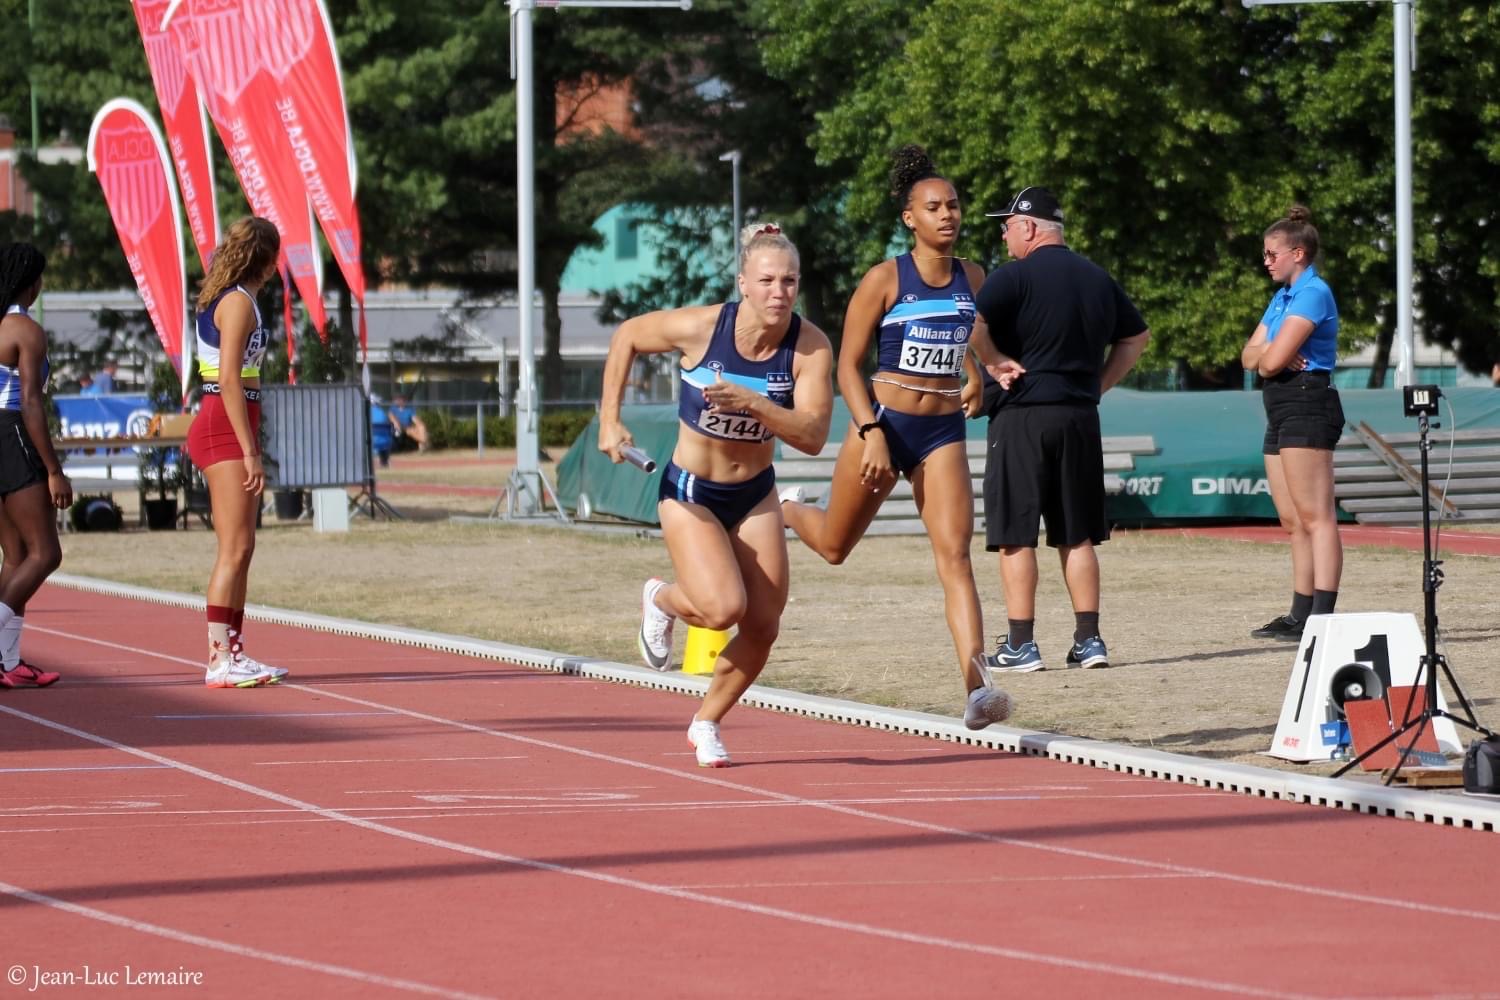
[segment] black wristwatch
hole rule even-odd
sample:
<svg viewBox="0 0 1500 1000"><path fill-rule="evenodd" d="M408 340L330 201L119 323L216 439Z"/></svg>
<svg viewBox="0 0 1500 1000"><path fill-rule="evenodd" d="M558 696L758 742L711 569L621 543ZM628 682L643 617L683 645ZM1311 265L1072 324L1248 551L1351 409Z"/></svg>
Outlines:
<svg viewBox="0 0 1500 1000"><path fill-rule="evenodd" d="M858 435L861 440L865 439L867 431L881 427L878 421L872 421L872 422L858 426Z"/></svg>

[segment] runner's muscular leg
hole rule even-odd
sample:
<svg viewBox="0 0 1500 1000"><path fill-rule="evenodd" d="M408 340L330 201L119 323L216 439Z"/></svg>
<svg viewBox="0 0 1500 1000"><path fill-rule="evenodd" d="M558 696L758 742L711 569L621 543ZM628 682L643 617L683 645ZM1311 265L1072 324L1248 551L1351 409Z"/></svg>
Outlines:
<svg viewBox="0 0 1500 1000"><path fill-rule="evenodd" d="M745 613L747 599L739 568L728 533L714 515L704 506L672 500L660 502L658 509L664 536L676 579L658 592L657 603L664 611L694 626L722 630L734 627ZM773 504L776 498L773 492L767 496Z"/></svg>
<svg viewBox="0 0 1500 1000"><path fill-rule="evenodd" d="M832 565L842 564L864 534L881 506L896 484L896 479L880 485L874 490L861 482L860 469L863 458L864 443L851 423L839 451L830 488L831 492L826 511L808 504L788 503L782 506L785 522L806 544Z"/></svg>
<svg viewBox="0 0 1500 1000"><path fill-rule="evenodd" d="M974 502L965 442L959 441L940 447L925 458L914 474L912 480L917 506L931 543L938 576L943 589L946 618L968 691L983 686L985 680L974 664L974 658L984 652L982 611L973 573L971 554L974 514Z"/></svg>
<svg viewBox="0 0 1500 1000"><path fill-rule="evenodd" d="M695 718L718 722L734 706L763 670L778 633L789 590L789 564L784 530L774 492L760 503L735 529L730 539L747 599L746 607L738 624L738 632L719 655L709 690Z"/></svg>

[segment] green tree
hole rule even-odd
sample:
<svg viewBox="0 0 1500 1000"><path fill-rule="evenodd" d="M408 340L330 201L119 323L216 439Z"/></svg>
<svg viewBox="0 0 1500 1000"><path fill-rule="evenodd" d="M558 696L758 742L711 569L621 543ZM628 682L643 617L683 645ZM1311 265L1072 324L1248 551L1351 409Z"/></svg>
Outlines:
<svg viewBox="0 0 1500 1000"><path fill-rule="evenodd" d="M1261 231L1294 199L1312 205L1325 240L1324 266L1342 306L1345 347L1392 333L1394 303L1390 13L1387 5L1281 7L1249 13L1224 0L1101 3L1061 0L934 0L893 31L887 4L840 4L834 0L764 0L774 16L803 28L769 42L768 66L810 93L839 70L829 53L848 46L851 84L826 101L811 141L821 162L852 163L847 210L866 236L862 257L889 237L881 218L884 152L897 141L924 141L969 200L967 248L991 267L1003 261L997 229L974 216L1025 184L1044 183L1058 192L1070 214L1069 242L1114 272L1137 300L1156 334L1148 361L1203 367L1232 362L1271 290L1257 261ZM1418 294L1429 334L1474 360L1493 350L1497 273L1492 198L1482 205L1495 164L1493 85L1499 37L1495 12L1445 0L1422 6L1422 49L1443 54L1421 64L1415 96L1420 230ZM885 45L883 74L860 73L862 52Z"/></svg>

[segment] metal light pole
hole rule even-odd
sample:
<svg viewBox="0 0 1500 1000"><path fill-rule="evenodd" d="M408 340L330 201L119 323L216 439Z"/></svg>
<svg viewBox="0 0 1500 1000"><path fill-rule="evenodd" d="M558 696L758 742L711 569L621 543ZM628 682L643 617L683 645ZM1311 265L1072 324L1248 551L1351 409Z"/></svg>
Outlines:
<svg viewBox="0 0 1500 1000"><path fill-rule="evenodd" d="M512 75L516 81L517 127L516 131L518 218L518 356L519 382L516 401L516 465L506 488L508 518L542 515L543 490L552 491L539 469L539 401L537 397L534 348L535 286L533 65L532 18L536 7L625 8L691 8L692 0L508 0L511 15ZM553 493L554 505L561 514L561 507ZM499 512L498 500L492 514Z"/></svg>
<svg viewBox="0 0 1500 1000"><path fill-rule="evenodd" d="M31 124L31 151L33 156L40 158L38 106L35 72L34 67L29 74L29 97ZM36 0L28 0L28 29L31 36L35 37L35 8ZM44 321L45 312L43 300L44 296L40 293L32 309L39 324ZM39 198L36 192L31 190L33 219L40 217Z"/></svg>
<svg viewBox="0 0 1500 1000"><path fill-rule="evenodd" d="M734 265L731 273L737 272L741 250L740 243L741 221L742 217L741 206L740 170L742 156L740 150L733 150L718 157L721 162L729 161L732 166L732 216L734 251Z"/></svg>
<svg viewBox="0 0 1500 1000"><path fill-rule="evenodd" d="M1397 285L1397 337L1398 351L1396 384L1399 388L1415 382L1415 364L1413 322L1413 238L1412 200L1411 101L1411 71L1415 56L1412 40L1412 28L1415 0L1385 0L1393 5L1394 45L1393 68L1394 77L1396 241ZM1295 4L1363 2L1367 0L1241 0L1243 7Z"/></svg>

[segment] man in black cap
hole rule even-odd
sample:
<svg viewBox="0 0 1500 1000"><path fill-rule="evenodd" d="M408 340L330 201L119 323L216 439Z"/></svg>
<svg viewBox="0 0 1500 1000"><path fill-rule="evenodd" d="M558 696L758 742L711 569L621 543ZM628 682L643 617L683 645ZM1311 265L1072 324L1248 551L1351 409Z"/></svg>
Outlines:
<svg viewBox="0 0 1500 1000"><path fill-rule="evenodd" d="M1066 247L1063 228L1064 214L1055 196L1043 187L1026 187L1003 210L986 214L1003 219L1001 232L1013 261L990 273L975 300L996 346L1023 368L1025 373L1002 384L986 380L985 403L990 417L984 491L987 550L1000 552L1000 573L1007 609L1008 633L996 649L995 668L1019 673L1044 669L1034 634L1039 522L1045 518L1048 545L1058 549L1076 620L1068 666L1108 667L1108 653L1099 631L1100 574L1095 546L1109 538L1098 404L1100 396L1129 372L1149 341L1149 332L1138 311L1109 273Z"/></svg>

